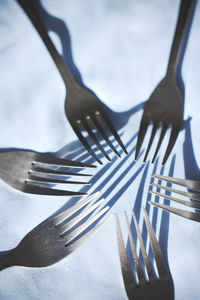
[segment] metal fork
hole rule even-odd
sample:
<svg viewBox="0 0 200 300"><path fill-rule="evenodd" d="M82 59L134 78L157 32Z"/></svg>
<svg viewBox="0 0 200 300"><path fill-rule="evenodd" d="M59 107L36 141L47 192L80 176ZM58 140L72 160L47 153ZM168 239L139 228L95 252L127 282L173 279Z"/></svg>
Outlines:
<svg viewBox="0 0 200 300"><path fill-rule="evenodd" d="M171 127L171 133L165 154L162 162L163 166L166 162L174 146L183 122L184 100L184 84L181 75L181 67L188 37L193 14L197 0L182 0L181 3L178 20L172 46L167 71L165 77L157 86L146 103L140 125L136 149L135 159L137 159L140 151L149 125L152 124L152 130L147 149L145 154L144 161L145 162L151 148L154 138L159 127L161 126L162 128L158 143L153 156L152 163L154 162L156 158L165 135L168 128Z"/></svg>
<svg viewBox="0 0 200 300"><path fill-rule="evenodd" d="M14 188L25 193L47 195L55 195L78 196L85 195L85 193L65 190L51 188L55 185L60 184L70 184L80 185L91 184L88 182L72 181L68 180L68 176L92 176L89 174L85 174L73 172L70 171L76 168L92 168L96 167L96 166L83 163L60 158L54 156L47 153L40 153L32 151L22 150L9 150L5 151L0 151L0 178L5 182Z"/></svg>
<svg viewBox="0 0 200 300"><path fill-rule="evenodd" d="M188 201L169 195L163 194L153 190L149 191L151 193L169 200L171 200L181 204L195 209L200 210L200 193L198 193L188 192L169 187L154 183L151 183L151 185L156 187L160 189L163 189L171 193L174 193L182 195L190 198L196 201ZM151 201L148 202L153 205L163 209L167 211L178 215L191 220L195 221L200 222L200 212L194 212L172 207L168 205L163 204ZM198 181L175 178L167 176L158 175L154 174L153 177L172 183L186 187L190 190L192 190L200 192L200 182Z"/></svg>
<svg viewBox="0 0 200 300"><path fill-rule="evenodd" d="M170 300L174 299L174 293L173 282L161 251L160 247L158 243L147 213L144 208L144 217L152 248L158 275L156 275L153 265L150 261L147 254L142 237L137 221L134 211L132 212L133 216L133 219L137 234L140 242L140 246L146 270L146 273L141 264L136 250L136 246L132 235L128 219L126 211L125 216L128 230L128 234L133 258L135 267L135 274L133 274L124 243L121 229L118 217L116 217L118 245L122 274L127 295L130 300Z"/></svg>
<svg viewBox="0 0 200 300"><path fill-rule="evenodd" d="M46 220L37 226L24 237L17 247L10 251L0 262L0 270L13 266L40 267L45 267L53 264L57 262L74 251L83 243L101 228L105 222L106 222L113 216L111 215L104 220L94 226L94 222L98 220L110 207L107 206L94 215L89 218L85 221L83 220L99 206L101 205L104 199L100 200L82 212L80 212L74 218L73 215L83 208L100 194L100 192L98 192L74 205L70 208L57 215Z"/></svg>
<svg viewBox="0 0 200 300"><path fill-rule="evenodd" d="M97 149L99 149L103 155L108 161L112 161L100 142L100 139L104 139L104 141L113 150L116 155L120 157L120 154L109 138L109 135L113 135L125 153L127 154L127 151L118 134L113 125L106 108L92 91L86 87L78 84L56 49L49 36L32 0L16 0L22 7L30 19L40 35L42 39L53 59L64 81L67 91L65 102L65 113L74 131L84 146L94 159L101 164L103 164L92 148L92 145L96 145ZM91 145L83 134L84 130L90 138Z"/></svg>

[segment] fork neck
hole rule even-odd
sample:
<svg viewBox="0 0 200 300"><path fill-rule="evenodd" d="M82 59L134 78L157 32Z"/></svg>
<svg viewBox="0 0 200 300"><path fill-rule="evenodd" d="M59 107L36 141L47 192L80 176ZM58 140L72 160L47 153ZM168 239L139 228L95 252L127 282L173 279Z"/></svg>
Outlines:
<svg viewBox="0 0 200 300"><path fill-rule="evenodd" d="M195 0L182 0L180 6L178 19L175 32L171 49L170 55L167 72L167 77L171 76L175 77L181 75L181 68L183 59L185 52L188 39L193 17L195 6L197 1Z"/></svg>
<svg viewBox="0 0 200 300"><path fill-rule="evenodd" d="M9 267L13 265L13 250L11 250L9 251L1 252L0 255L0 271Z"/></svg>
<svg viewBox="0 0 200 300"><path fill-rule="evenodd" d="M79 87L79 85L78 84L69 70L69 69L64 62L61 56L58 52L52 41L49 36L45 27L42 21L35 5L34 0L28 0L30 1L24 0L17 0L25 12L28 16L38 32L49 52L60 73L67 88L74 87L72 88Z"/></svg>

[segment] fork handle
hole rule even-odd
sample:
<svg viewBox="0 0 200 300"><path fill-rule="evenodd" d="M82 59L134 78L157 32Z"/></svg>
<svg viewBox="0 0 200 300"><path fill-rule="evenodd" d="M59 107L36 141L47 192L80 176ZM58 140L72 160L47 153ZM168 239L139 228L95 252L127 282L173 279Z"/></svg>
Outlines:
<svg viewBox="0 0 200 300"><path fill-rule="evenodd" d="M72 87L78 87L78 85L68 68L64 62L61 56L58 52L52 41L49 36L41 19L37 10L34 0L16 0L21 6L37 30L42 39L59 71L62 77L65 84L68 88Z"/></svg>
<svg viewBox="0 0 200 300"><path fill-rule="evenodd" d="M4 255L0 257L0 271L5 269L13 265L14 265L13 262L12 249L11 251L7 251L2 254Z"/></svg>
<svg viewBox="0 0 200 300"><path fill-rule="evenodd" d="M180 6L178 19L175 32L171 50L168 66L167 73L167 75L177 75L180 73L183 59L187 43L192 22L192 19L195 7L197 1L195 0L182 0Z"/></svg>

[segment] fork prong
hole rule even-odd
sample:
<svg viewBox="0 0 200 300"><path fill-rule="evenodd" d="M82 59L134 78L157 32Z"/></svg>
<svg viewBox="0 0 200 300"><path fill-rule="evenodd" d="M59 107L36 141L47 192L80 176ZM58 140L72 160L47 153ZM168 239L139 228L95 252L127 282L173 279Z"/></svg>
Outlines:
<svg viewBox="0 0 200 300"><path fill-rule="evenodd" d="M95 199L100 196L101 192L99 191L95 193L81 201L69 208L62 212L56 216L55 215L54 220L55 226L57 226L62 222L70 217L74 214L79 210Z"/></svg>
<svg viewBox="0 0 200 300"><path fill-rule="evenodd" d="M109 139L105 131L101 125L96 117L96 116L92 118L91 117L92 121L102 136L106 142L117 156L120 157L121 157L120 153L117 150L113 145L111 141Z"/></svg>
<svg viewBox="0 0 200 300"><path fill-rule="evenodd" d="M100 164L102 165L103 164L101 160L99 158L91 148L87 141L86 140L83 136L81 132L77 126L75 125L73 125L73 129L81 142L83 145L94 159Z"/></svg>
<svg viewBox="0 0 200 300"><path fill-rule="evenodd" d="M30 176L26 179L26 183L29 184L49 184L53 185L60 184L68 184L85 185L89 185L92 183L88 182L75 181L65 180L51 178L47 178L41 177L34 175L28 175Z"/></svg>
<svg viewBox="0 0 200 300"><path fill-rule="evenodd" d="M144 138L146 134L149 123L145 121L144 116L141 121L140 127L138 135L137 143L136 145L135 160L137 159L141 149L143 142Z"/></svg>
<svg viewBox="0 0 200 300"><path fill-rule="evenodd" d="M167 125L165 123L162 128L162 129L158 143L153 157L152 162L153 163L154 163L157 156L158 152L160 148L165 135L167 129Z"/></svg>
<svg viewBox="0 0 200 300"><path fill-rule="evenodd" d="M84 243L93 235L100 229L102 228L104 224L108 222L113 216L114 215L111 215L96 225L91 229L72 243L69 246L67 243L66 248L66 250L68 254L74 251L75 250Z"/></svg>
<svg viewBox="0 0 200 300"><path fill-rule="evenodd" d="M183 191L176 189L166 186L164 186L154 183L150 183L151 186L154 186L160 189L163 189L172 193L172 192L175 193L188 197L195 200L200 201L200 194L194 193Z"/></svg>
<svg viewBox="0 0 200 300"><path fill-rule="evenodd" d="M146 160L148 156L150 150L155 136L158 126L158 124L154 124L152 130L151 135L147 149L145 155L143 162L146 162Z"/></svg>
<svg viewBox="0 0 200 300"><path fill-rule="evenodd" d="M46 153L37 153L35 162L34 160L33 163L33 164L38 163L43 163L51 165L58 166L78 168L96 168L96 166L76 161L73 161L61 158L55 157Z"/></svg>
<svg viewBox="0 0 200 300"><path fill-rule="evenodd" d="M26 184L25 189L24 187L23 192L33 194L43 195L52 196L80 196L87 195L87 193L79 192L69 191L65 190L53 189L45 187L37 186L29 184Z"/></svg>
<svg viewBox="0 0 200 300"><path fill-rule="evenodd" d="M165 154L164 158L162 162L162 164L163 166L166 162L173 148L178 136L179 132L181 129L181 127L174 127L173 125L171 132L170 138Z"/></svg>
<svg viewBox="0 0 200 300"><path fill-rule="evenodd" d="M82 220L98 207L102 204L105 199L101 199L87 209L86 209L81 213L79 214L71 220L66 223L60 225L56 227L58 227L60 231L60 236L62 236L69 230Z"/></svg>
<svg viewBox="0 0 200 300"><path fill-rule="evenodd" d="M109 117L108 117L106 112L104 111L102 112L101 110L100 115L104 121L107 125L109 129L117 141L120 146L126 155L127 153L128 155L128 152L121 139L112 123Z"/></svg>
<svg viewBox="0 0 200 300"><path fill-rule="evenodd" d="M187 206L190 207L197 209L200 209L200 204L195 202L192 202L184 200L174 197L164 194L162 194L158 192L152 190L150 191L149 192L158 196L163 197L166 199L171 200L173 201Z"/></svg>
<svg viewBox="0 0 200 300"><path fill-rule="evenodd" d="M66 246L76 238L84 231L89 227L98 219L109 210L109 208L111 207L107 206L104 208L95 215L90 218L77 228L75 229L65 237L64 238L65 242L65 246Z"/></svg>
<svg viewBox="0 0 200 300"><path fill-rule="evenodd" d="M128 295L132 286L135 287L136 285L131 268L127 254L122 234L121 228L117 214L116 217L116 224L117 234L118 250L119 252L120 262L123 278L124 284Z"/></svg>
<svg viewBox="0 0 200 300"><path fill-rule="evenodd" d="M137 253L135 244L133 238L130 228L127 214L125 211L125 216L128 232L130 244L133 257L136 270L138 277L138 279L139 283L144 282L145 282L145 279L143 271L141 267Z"/></svg>
<svg viewBox="0 0 200 300"><path fill-rule="evenodd" d="M166 205L151 201L148 202L153 205L171 213L173 213L182 217L198 222L200 222L200 214L176 208Z"/></svg>
<svg viewBox="0 0 200 300"><path fill-rule="evenodd" d="M150 281L155 279L155 274L153 270L153 268L149 260L144 244L142 237L136 217L134 211L132 211L132 212L134 223L138 237L140 242L140 246L144 261L147 271L148 275Z"/></svg>
<svg viewBox="0 0 200 300"><path fill-rule="evenodd" d="M162 253L158 242L154 231L149 219L147 212L145 208L143 208L144 216L145 221L147 229L150 239L151 245L155 260L159 276L160 277L164 277L168 272L167 266L166 266L164 258Z"/></svg>
<svg viewBox="0 0 200 300"><path fill-rule="evenodd" d="M91 138L97 147L108 161L110 162L111 160L109 156L100 143L98 139L95 134L94 134L92 130L87 122L88 121L83 121L85 122L82 122L83 127L84 127Z"/></svg>
<svg viewBox="0 0 200 300"><path fill-rule="evenodd" d="M89 177L93 176L92 174L80 173L76 172L78 173L68 172L67 170L62 171L55 169L57 170L53 169L50 169L38 167L34 165L33 165L31 170L29 171L30 173L34 172L38 172L37 173L42 175L49 174L47 175L61 176L59 177L66 176L74 176Z"/></svg>
<svg viewBox="0 0 200 300"><path fill-rule="evenodd" d="M183 186L188 188L189 189L193 190L200 191L200 182L198 181L189 180L172 177L160 175L154 174L152 176L159 179L167 181L171 183L175 183L175 184Z"/></svg>

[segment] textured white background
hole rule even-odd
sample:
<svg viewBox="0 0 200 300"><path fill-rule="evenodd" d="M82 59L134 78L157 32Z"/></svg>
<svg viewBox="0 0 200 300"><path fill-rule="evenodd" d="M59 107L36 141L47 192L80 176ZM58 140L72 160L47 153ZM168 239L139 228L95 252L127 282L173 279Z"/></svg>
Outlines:
<svg viewBox="0 0 200 300"><path fill-rule="evenodd" d="M98 95L100 99L116 112L120 112L130 109L149 97L153 89L165 73L180 1L151 0L153 1L107 0L92 1L88 0L42 0L43 5L49 13L61 19L66 23L71 37L73 57L85 83ZM0 0L0 125L1 131L0 148L15 147L32 149L43 152L48 151L55 152L75 141L76 137L64 115L65 86L52 60L34 28L21 9L14 0ZM123 284L119 261L115 231L114 219L74 253L60 262L47 268L33 269L18 267L9 268L0 273L0 300L27 300L31 299L52 300L99 300L103 299L110 300L127 299ZM1 181L0 186L0 250L4 251L15 247L26 233L66 203L69 199L56 197L26 195L14 190ZM174 282L176 300L199 300L200 268L200 244L199 240L200 230L199 224L171 215L169 231L168 258ZM200 44L199 40L200 20L200 8L198 3L183 66L183 76L186 88L185 101L185 118L192 116L191 126L193 143L197 162L200 166L199 151L200 147L199 122L200 75ZM105 173L92 186L88 193L93 192L114 169L115 175L101 187L103 193L107 193L106 202L115 196L142 165L142 158L128 171L128 167L134 160L134 153L127 158L123 166L119 167L120 160L115 161ZM123 211L133 207L145 166L138 176L122 194L111 210L118 213L123 224ZM176 153L174 176L184 177L183 149L184 131L182 131L171 156L164 170L164 174L168 174L173 153ZM125 144L137 132L142 111L130 117L122 137ZM150 165L148 169L141 201L145 206L150 178L154 167ZM161 161L166 144L164 144L161 152L162 156L158 163L157 173L160 173ZM60 46L58 37L52 35L59 50ZM161 214L159 211L157 226L158 231ZM135 139L128 150L134 149ZM125 173L117 184L115 180ZM114 189L106 191L114 183Z"/></svg>

